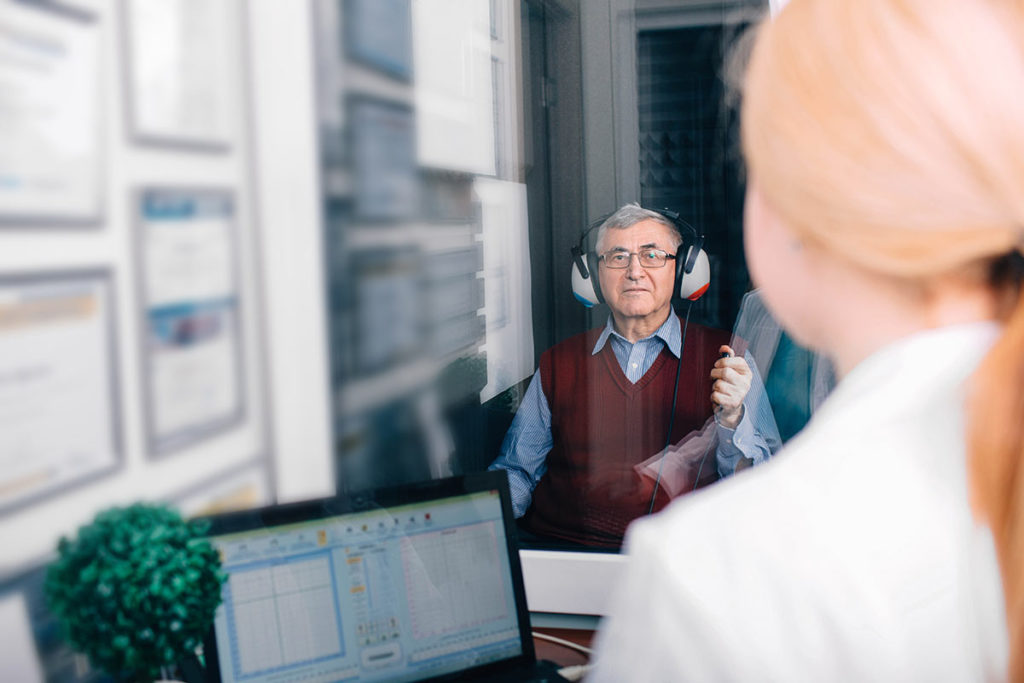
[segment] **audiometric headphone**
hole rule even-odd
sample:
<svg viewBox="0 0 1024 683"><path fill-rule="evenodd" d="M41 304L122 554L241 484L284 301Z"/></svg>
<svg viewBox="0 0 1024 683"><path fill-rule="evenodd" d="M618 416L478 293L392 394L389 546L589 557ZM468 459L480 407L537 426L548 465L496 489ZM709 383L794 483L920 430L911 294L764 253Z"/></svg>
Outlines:
<svg viewBox="0 0 1024 683"><path fill-rule="evenodd" d="M673 223L682 237L682 242L676 252L673 297L695 301L700 298L710 286L710 268L707 254L703 249L704 237L692 226L681 218L677 212L667 209L653 210ZM581 234L578 244L571 249L573 259L571 279L574 297L589 308L605 301L597 275L600 256L593 250L586 250L584 245L588 235L602 224L611 214L599 218Z"/></svg>

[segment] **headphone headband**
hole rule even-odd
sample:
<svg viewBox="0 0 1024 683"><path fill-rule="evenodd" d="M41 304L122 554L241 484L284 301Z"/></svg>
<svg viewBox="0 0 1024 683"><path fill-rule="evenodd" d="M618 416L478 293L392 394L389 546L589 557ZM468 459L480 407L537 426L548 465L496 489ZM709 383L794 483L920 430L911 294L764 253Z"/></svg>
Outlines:
<svg viewBox="0 0 1024 683"><path fill-rule="evenodd" d="M683 272L687 274L692 273L699 253L703 247L704 235L700 235L693 226L681 218L678 212L665 208L652 210L663 216L669 220L675 225L683 240L681 245L682 249L687 247L686 234L688 233L692 241L689 246L694 247L689 252L683 264Z"/></svg>
<svg viewBox="0 0 1024 683"><path fill-rule="evenodd" d="M673 224L682 239L682 245L686 245L686 236L691 237L690 244L703 246L703 236L689 223L681 218L679 213L666 208L661 209L646 209L662 216ZM571 249L574 259L581 258L586 251L584 247L585 242L590 233L597 229L616 212L611 212L603 215L594 221L582 232L577 245ZM697 256L697 250L693 250L684 264L684 271L688 273L692 272Z"/></svg>
<svg viewBox="0 0 1024 683"><path fill-rule="evenodd" d="M709 287L710 273L707 256L703 250L704 237L691 224L680 218L678 212L665 208L661 209L647 209L670 221L682 239L676 254L674 296L694 300L700 297ZM588 307L605 302L597 276L599 259L595 251L585 249L585 242L590 233L605 223L616 212L612 212L597 219L581 234L577 245L570 249L573 258L572 279L573 292L576 298Z"/></svg>

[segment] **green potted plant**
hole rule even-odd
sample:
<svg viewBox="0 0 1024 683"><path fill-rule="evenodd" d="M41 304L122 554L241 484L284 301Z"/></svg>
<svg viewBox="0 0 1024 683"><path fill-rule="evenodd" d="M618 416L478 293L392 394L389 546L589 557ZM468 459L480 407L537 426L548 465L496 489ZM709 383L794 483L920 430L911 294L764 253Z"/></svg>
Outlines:
<svg viewBox="0 0 1024 683"><path fill-rule="evenodd" d="M177 512L166 507L141 503L125 507L115 507L99 513L93 522L79 529L76 539L62 538L58 545L58 558L48 569L44 590L51 612L57 617L71 646L89 657L93 665L120 679L146 681L167 677L177 664L195 653L212 622L226 576L220 569L220 557L203 535L203 524L183 520Z"/></svg>

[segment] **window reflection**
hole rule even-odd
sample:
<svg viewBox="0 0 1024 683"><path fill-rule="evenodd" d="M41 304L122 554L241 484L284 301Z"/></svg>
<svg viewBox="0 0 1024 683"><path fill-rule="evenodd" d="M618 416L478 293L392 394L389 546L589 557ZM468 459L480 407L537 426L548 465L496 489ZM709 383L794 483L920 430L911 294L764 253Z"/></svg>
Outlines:
<svg viewBox="0 0 1024 683"><path fill-rule="evenodd" d="M520 472L517 514L538 543L550 539L615 548L628 521L746 466L763 463L802 426L832 383L829 365L794 345L771 321L750 288L742 250L742 172L736 160L736 113L728 106L722 73L725 55L763 2L688 3L681 0L530 1L318 0L317 52L337 465L339 491L499 467ZM594 269L609 282L610 300L588 310L573 296L571 250L591 222L633 202L648 209L668 209L701 236L709 288L693 301L679 299L648 325L633 329L617 316L662 278L631 255L625 268ZM583 250L596 252L598 239L612 238L611 247L635 254L655 248L676 256L678 228L672 219L652 225L636 222L584 237ZM711 399L716 382L743 385L740 404L725 406L736 395ZM536 453L530 468L508 464L516 447ZM664 276L674 283L677 259L665 258ZM576 355L554 350L569 342ZM638 241L635 231L655 230ZM533 419L542 429L522 428Z"/></svg>
<svg viewBox="0 0 1024 683"><path fill-rule="evenodd" d="M797 434L806 424L815 410L820 406L834 387L836 380L832 364L828 359L799 345L785 332L767 309L759 291L755 290L744 296L734 332L736 337L746 340L751 358L758 371L758 385L754 386L747 402L766 401L775 424L780 442L784 443Z"/></svg>

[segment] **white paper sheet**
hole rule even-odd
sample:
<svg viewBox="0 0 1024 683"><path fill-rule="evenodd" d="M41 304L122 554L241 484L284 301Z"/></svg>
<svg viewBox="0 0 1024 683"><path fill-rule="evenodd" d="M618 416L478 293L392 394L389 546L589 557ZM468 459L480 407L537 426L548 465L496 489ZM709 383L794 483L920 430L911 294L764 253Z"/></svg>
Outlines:
<svg viewBox="0 0 1024 683"><path fill-rule="evenodd" d="M106 276L86 274L0 281L0 510L115 467L118 458L115 435L114 360L111 356L110 283Z"/></svg>
<svg viewBox="0 0 1024 683"><path fill-rule="evenodd" d="M240 368L239 298L236 286L234 207L231 194L217 191L150 190L141 197L141 253L145 300L147 374L152 448L158 453L173 449L238 419L243 407Z"/></svg>
<svg viewBox="0 0 1024 683"><path fill-rule="evenodd" d="M98 36L94 21L23 3L0 0L0 220L7 222L29 221L91 222L99 220L100 206Z"/></svg>

